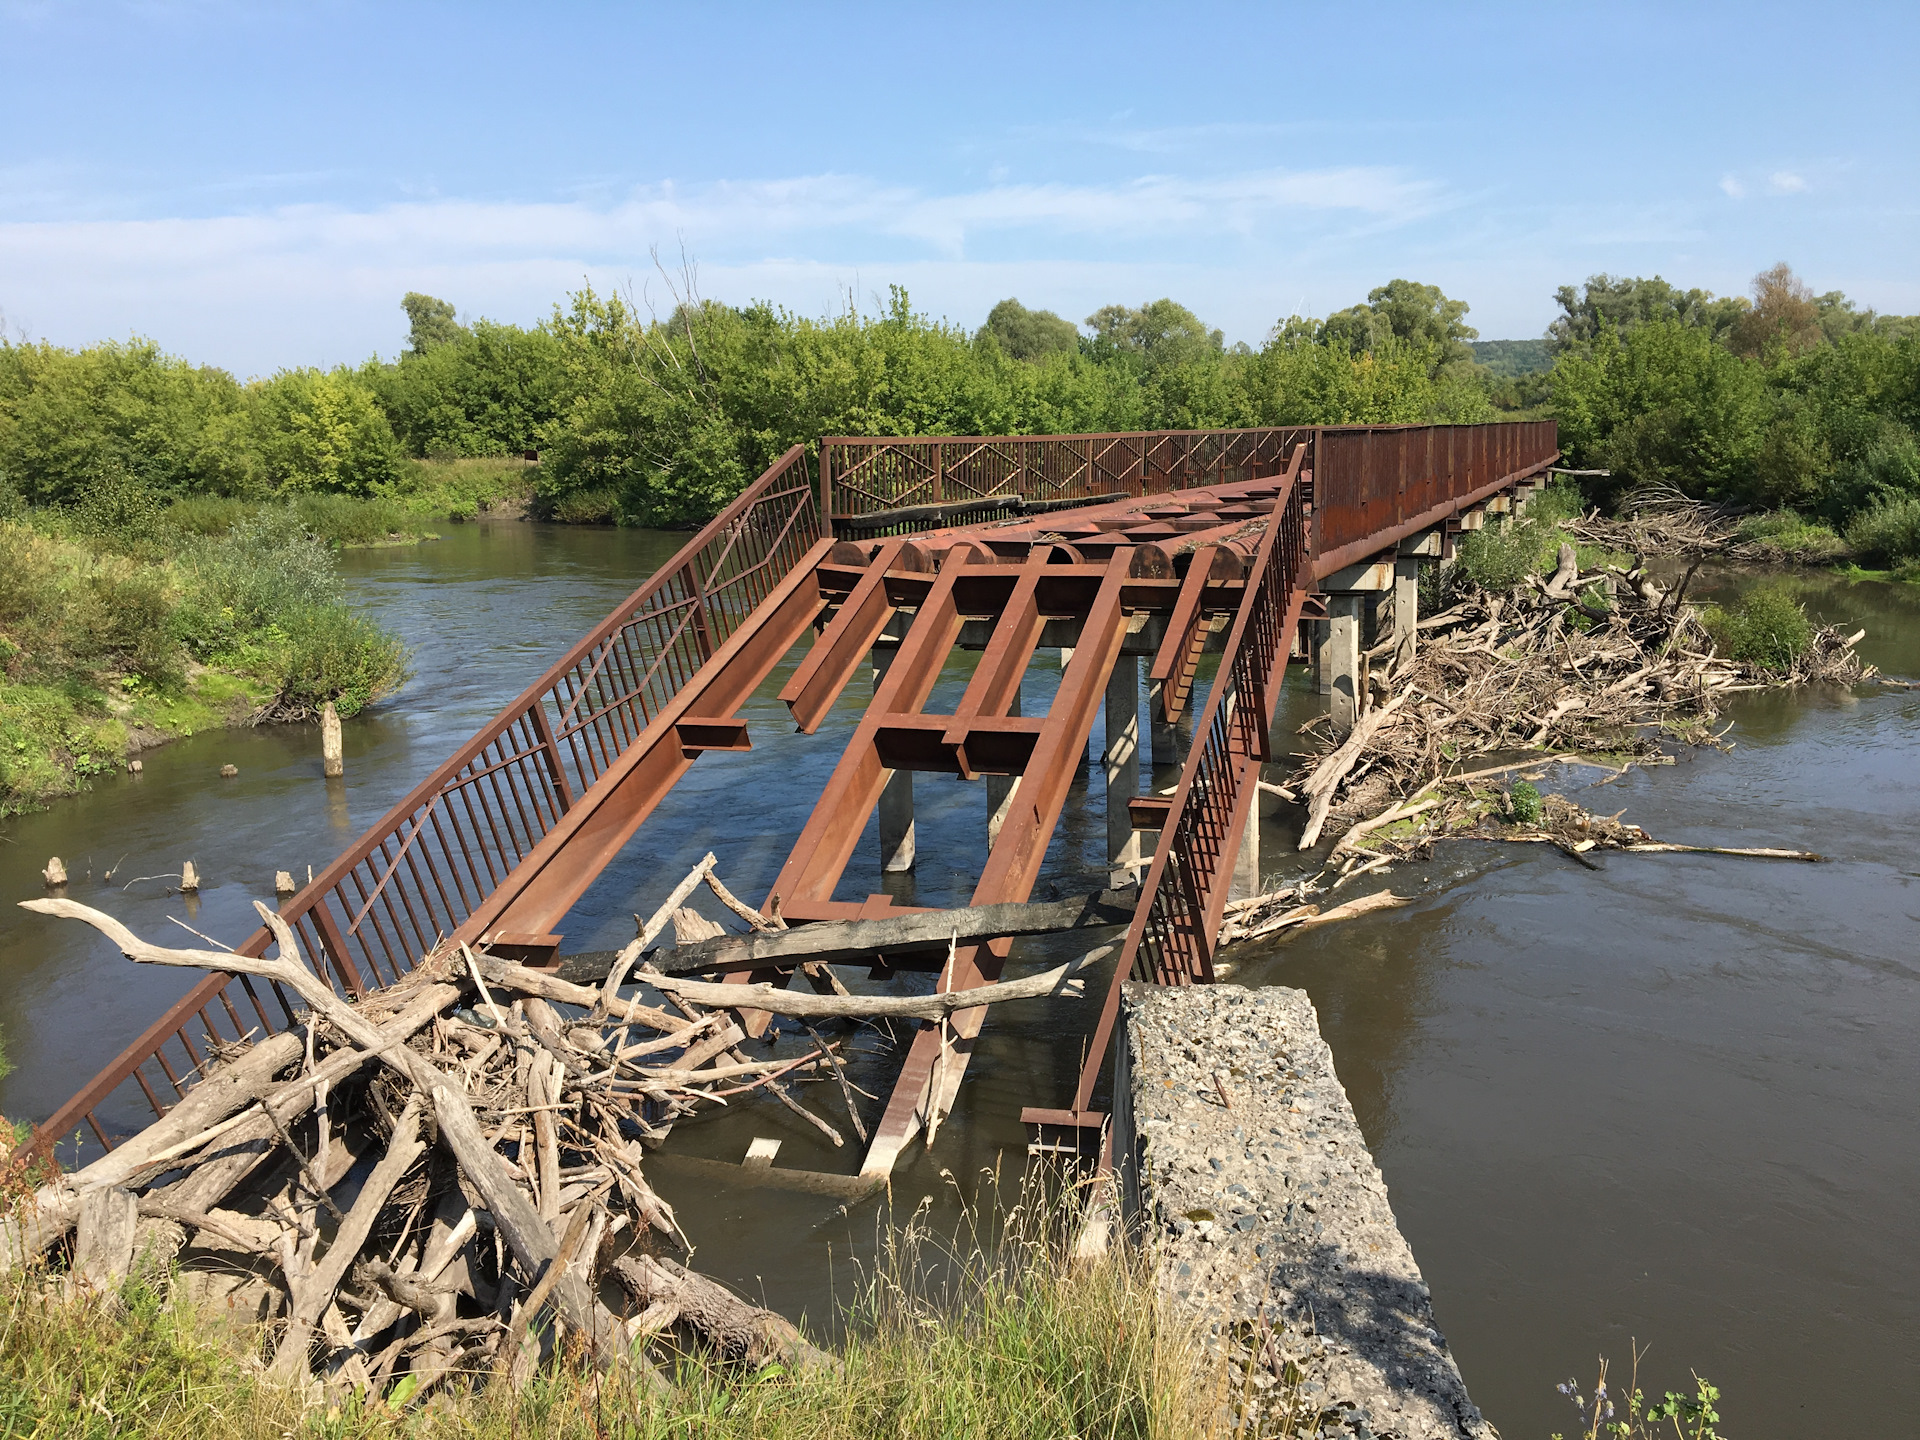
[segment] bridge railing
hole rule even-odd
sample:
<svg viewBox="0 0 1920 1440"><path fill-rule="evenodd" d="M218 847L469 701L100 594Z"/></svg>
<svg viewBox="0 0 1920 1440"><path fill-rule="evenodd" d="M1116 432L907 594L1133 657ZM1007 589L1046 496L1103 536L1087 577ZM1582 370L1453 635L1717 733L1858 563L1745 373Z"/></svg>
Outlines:
<svg viewBox="0 0 1920 1440"><path fill-rule="evenodd" d="M1473 503L1521 476L1544 468L1559 456L1556 421L1368 427L1321 427L1316 433L1313 460L1315 489L1314 552L1321 569L1353 563L1391 540L1439 522L1453 508Z"/></svg>
<svg viewBox="0 0 1920 1440"><path fill-rule="evenodd" d="M1217 673L1146 877L1076 1094L1074 1111L1085 1113L1105 1061L1123 981L1129 978L1171 986L1213 981L1212 942L1218 930L1240 836L1257 798L1258 767L1269 758L1269 726L1305 594L1311 588L1307 486L1303 477L1292 480L1262 537L1249 574L1251 582L1229 631Z"/></svg>
<svg viewBox="0 0 1920 1440"><path fill-rule="evenodd" d="M281 909L314 970L344 996L356 996L392 983L468 921L522 859L633 742L706 660L823 536L809 457L796 445L649 579ZM272 983L217 973L208 974L38 1129L29 1150L38 1154L86 1124L103 1147L113 1143L99 1111L122 1086L136 1086L156 1117L184 1094L215 1048L296 1024L296 1003ZM262 928L240 950L262 955L272 940Z"/></svg>
<svg viewBox="0 0 1920 1440"><path fill-rule="evenodd" d="M1311 433L1305 426L1223 430L1121 432L1081 435L997 437L830 437L821 442L822 509L841 531L852 529L861 517L923 506L947 506L952 514L937 520L904 520L883 528L901 533L938 524L964 523L969 504L990 512L994 500L1015 495L1025 502L1073 501L1121 495L1138 496L1280 474L1294 446ZM874 526L860 526L861 533L879 533Z"/></svg>

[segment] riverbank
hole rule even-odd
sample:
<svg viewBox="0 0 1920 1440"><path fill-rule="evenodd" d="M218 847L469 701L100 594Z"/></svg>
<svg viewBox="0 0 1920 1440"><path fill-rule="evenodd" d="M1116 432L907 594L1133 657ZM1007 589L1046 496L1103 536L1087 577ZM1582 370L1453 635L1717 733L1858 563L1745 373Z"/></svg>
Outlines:
<svg viewBox="0 0 1920 1440"><path fill-rule="evenodd" d="M932 1234L921 1211L881 1239L881 1258L841 1313L833 1366L753 1368L675 1342L670 1329L636 1345L642 1362L597 1373L565 1347L521 1386L493 1383L489 1374L450 1374L426 1389L404 1378L376 1399L287 1385L263 1364L269 1328L240 1324L190 1299L172 1272L134 1279L117 1291L75 1293L44 1272L13 1276L0 1293L0 1415L9 1433L92 1433L104 1417L112 1430L169 1440L249 1440L260 1433L345 1438L526 1436L636 1440L688 1435L852 1440L909 1435L976 1437L1063 1435L1183 1440L1204 1434L1209 1400L1194 1338L1157 1298L1149 1266L1121 1253L1076 1263L1070 1253L1072 1211L1034 1183L994 1221L945 1238Z"/></svg>
<svg viewBox="0 0 1920 1440"><path fill-rule="evenodd" d="M30 512L0 523L0 703L0 816L16 814L85 788L91 778L122 768L148 749L212 728L311 718L328 701L349 717L396 689L407 673L407 656L398 639L343 602L336 556L290 506L236 513L219 533L207 533L150 510L119 514Z"/></svg>

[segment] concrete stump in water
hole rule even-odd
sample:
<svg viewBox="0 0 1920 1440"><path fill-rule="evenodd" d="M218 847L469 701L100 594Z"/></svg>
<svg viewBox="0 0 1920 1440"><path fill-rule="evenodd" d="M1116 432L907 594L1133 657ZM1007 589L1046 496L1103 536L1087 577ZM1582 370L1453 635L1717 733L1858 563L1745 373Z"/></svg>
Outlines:
<svg viewBox="0 0 1920 1440"><path fill-rule="evenodd" d="M200 878L193 863L190 859L183 864L179 889L182 894L196 894L200 887Z"/></svg>
<svg viewBox="0 0 1920 1440"><path fill-rule="evenodd" d="M341 725L335 705L328 701L322 708L321 723L324 776L330 778L342 776L344 771Z"/></svg>
<svg viewBox="0 0 1920 1440"><path fill-rule="evenodd" d="M68 876L62 861L57 856L50 859L43 871L43 878L47 888L52 889L63 887L68 883Z"/></svg>

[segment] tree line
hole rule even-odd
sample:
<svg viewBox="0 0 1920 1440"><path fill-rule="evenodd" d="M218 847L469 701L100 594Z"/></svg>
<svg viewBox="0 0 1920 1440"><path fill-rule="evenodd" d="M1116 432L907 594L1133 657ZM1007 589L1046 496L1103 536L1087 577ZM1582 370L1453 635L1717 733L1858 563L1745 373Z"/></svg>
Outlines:
<svg viewBox="0 0 1920 1440"><path fill-rule="evenodd" d="M722 305L681 286L663 313L584 287L532 328L459 317L451 302L409 293L410 344L397 359L329 370L297 369L245 383L136 339L73 350L26 341L0 343L0 502L69 507L106 482L166 500L200 493L257 498L320 492L379 497L407 484L406 460L538 452L538 504L555 517L685 526L709 517L787 447L829 434L1032 433L1313 423L1459 422L1535 414L1558 418L1565 448L1584 467L1611 470L1618 486L1666 484L1703 498L1804 511L1836 523L1903 497L1920 511L1920 325L1859 308L1838 292L1816 295L1783 264L1756 277L1750 296L1723 297L1653 279L1600 275L1556 293L1560 313L1541 342L1479 342L1465 302L1400 278L1325 319L1287 317L1258 348L1233 344L1173 299L1099 308L1081 324L1008 298L974 332L919 313L897 286L880 312L804 317L766 303Z"/></svg>

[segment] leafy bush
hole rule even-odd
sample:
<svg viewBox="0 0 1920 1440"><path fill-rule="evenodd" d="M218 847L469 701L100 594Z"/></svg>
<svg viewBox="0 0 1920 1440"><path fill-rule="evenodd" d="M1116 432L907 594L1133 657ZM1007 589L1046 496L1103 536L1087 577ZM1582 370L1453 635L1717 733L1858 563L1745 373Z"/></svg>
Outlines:
<svg viewBox="0 0 1920 1440"><path fill-rule="evenodd" d="M345 368L327 372L311 369L285 371L249 388L254 408L253 440L264 476L279 489L372 495L399 478L402 457L397 440L373 389Z"/></svg>
<svg viewBox="0 0 1920 1440"><path fill-rule="evenodd" d="M334 701L341 718L348 718L397 689L409 676L407 651L398 637L381 629L368 618L339 605L320 605L288 612L236 647L229 657L235 665L270 685L277 697L269 709L274 720L301 720L316 716L325 702Z"/></svg>
<svg viewBox="0 0 1920 1440"><path fill-rule="evenodd" d="M1530 825L1539 823L1543 813L1542 798L1536 787L1528 781L1523 780L1514 784L1508 793L1512 816L1516 823Z"/></svg>
<svg viewBox="0 0 1920 1440"><path fill-rule="evenodd" d="M1759 547L1768 557L1808 563L1823 563L1838 559L1847 553L1847 544L1829 525L1809 519L1790 509L1745 517L1739 527L1736 535L1740 541Z"/></svg>
<svg viewBox="0 0 1920 1440"><path fill-rule="evenodd" d="M1850 522L1846 531L1847 543L1860 557L1889 566L1920 558L1920 494L1886 495Z"/></svg>
<svg viewBox="0 0 1920 1440"><path fill-rule="evenodd" d="M1759 586L1747 592L1735 606L1708 613L1706 622L1717 643L1731 658L1769 669L1785 670L1808 648L1814 629L1803 608L1786 589L1778 586Z"/></svg>

